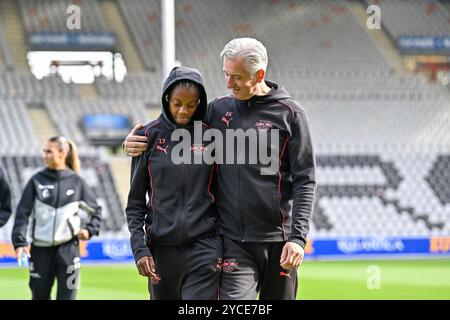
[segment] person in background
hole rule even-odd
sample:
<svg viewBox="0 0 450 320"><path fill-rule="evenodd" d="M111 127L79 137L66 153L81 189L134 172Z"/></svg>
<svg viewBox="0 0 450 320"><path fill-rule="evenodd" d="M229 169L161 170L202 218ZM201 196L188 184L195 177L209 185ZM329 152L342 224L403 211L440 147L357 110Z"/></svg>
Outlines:
<svg viewBox="0 0 450 320"><path fill-rule="evenodd" d="M101 222L101 208L95 199L95 195L80 175L80 162L75 144L62 136L49 138L43 150L43 158L46 168L33 175L26 185L16 211L16 215L12 235L12 241L18 258L25 252L30 258L30 279L29 284L33 300L49 300L55 277L58 281L57 300L75 300L77 291L80 265L80 259L79 240L88 240L99 233ZM80 207L91 216L88 222L83 228L78 213ZM32 218L31 249L28 249L27 232L30 217Z"/></svg>

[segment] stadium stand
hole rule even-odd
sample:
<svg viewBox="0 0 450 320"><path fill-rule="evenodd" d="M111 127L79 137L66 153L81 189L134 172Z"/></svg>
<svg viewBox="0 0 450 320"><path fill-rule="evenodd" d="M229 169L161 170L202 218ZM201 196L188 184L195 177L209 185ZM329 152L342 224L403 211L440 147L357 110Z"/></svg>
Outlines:
<svg viewBox="0 0 450 320"><path fill-rule="evenodd" d="M419 1L411 5L411 1L403 0L392 1L386 0L367 0L366 4L375 4L379 6L382 12L382 23L389 33L395 39L403 35L428 36L448 36L450 33L450 15L438 0Z"/></svg>
<svg viewBox="0 0 450 320"><path fill-rule="evenodd" d="M176 37L177 59L183 64L198 68L203 73L209 96L213 97L228 94L223 84L223 76L221 72L219 54L225 39L230 39L236 36L253 36L267 44L270 57L268 77L283 80L283 84L295 98L302 99L313 97L320 99L349 99L373 97L398 93L434 96L427 93L431 89L425 85L420 86L421 80L416 78L406 79L395 76L390 65L350 11L345 1L301 1L297 7L294 2L262 1L252 0L230 4L223 2L176 0L177 26L183 26L177 29ZM141 0L130 2L119 0L120 7L129 26L146 68L155 76L159 76L160 46L160 2ZM363 90L366 96L360 95ZM265 19L260 18L264 13ZM246 13L244 18L242 12Z"/></svg>
<svg viewBox="0 0 450 320"><path fill-rule="evenodd" d="M67 17L66 13L68 6L75 4L74 1L66 0L55 1L51 0L20 0L19 3L24 26L27 32L67 32L66 21ZM101 13L99 5L97 1L80 1L78 5L79 5L83 15L82 24L82 32L108 32L108 27ZM77 33L77 30L72 31Z"/></svg>
<svg viewBox="0 0 450 320"><path fill-rule="evenodd" d="M38 151L38 143L34 135L32 126L26 110L26 106L24 101L16 99L6 99L0 98L0 155L23 155Z"/></svg>
<svg viewBox="0 0 450 320"><path fill-rule="evenodd" d="M311 126L315 142L316 150L321 153L342 153L355 154L363 152L377 153L387 152L391 149L401 151L405 153L412 152L445 152L449 150L450 146L449 136L450 132L450 109L440 101L367 101L363 103L359 101L303 101L311 122Z"/></svg>
<svg viewBox="0 0 450 320"><path fill-rule="evenodd" d="M347 101L386 101L387 103L397 101L431 101L436 100L438 96L433 86L429 85L426 80L420 77L400 77L391 72L368 73L364 71L354 70L340 73L323 71L319 74L309 71L299 71L296 76L292 75L293 82L286 83L292 89L293 95L301 101L310 100L319 101L323 100L334 101L340 100ZM273 71L272 74L278 74L273 78L277 79L284 78L282 73ZM295 87L290 83L296 83Z"/></svg>
<svg viewBox="0 0 450 320"><path fill-rule="evenodd" d="M159 78L149 72L143 73L134 73L127 76L124 81L120 83L108 81L105 79L100 79L96 83L96 87L103 98L112 99L138 99L155 106L159 106L161 95L161 82Z"/></svg>
<svg viewBox="0 0 450 320"><path fill-rule="evenodd" d="M0 72L1 72L5 71L13 66L12 60L8 49L4 34L4 31L0 20Z"/></svg>
<svg viewBox="0 0 450 320"><path fill-rule="evenodd" d="M73 99L78 96L77 89L72 85L65 84L59 77L53 76L48 77L38 81L31 73L19 73L7 72L5 73L0 73L0 97L9 98L18 98L30 103L41 103L46 99Z"/></svg>
<svg viewBox="0 0 450 320"><path fill-rule="evenodd" d="M145 103L137 100L95 99L93 100L47 100L45 104L51 118L56 125L59 131L65 136L70 137L81 147L85 147L89 148L89 144L82 131L80 125L80 120L83 115L88 114L124 114L129 116L132 124L137 123L146 123L148 120L145 111Z"/></svg>
<svg viewBox="0 0 450 320"><path fill-rule="evenodd" d="M152 1L138 0L130 2L119 0L118 3L123 14L126 22L131 32L134 42L137 47L145 66L150 71L155 72L159 75L160 68L159 65L161 54L160 46L161 40L160 29L160 5L159 1Z"/></svg>
<svg viewBox="0 0 450 320"><path fill-rule="evenodd" d="M447 235L450 231L448 222L450 211L446 204L448 200L442 193L449 188L444 186L446 178L437 176L435 170L443 170L448 167L448 157L418 154L414 156L397 151L389 155L377 156L347 156L318 156L318 163L319 167L318 176L320 200L316 212L320 211L322 216L326 216L326 221L314 221L314 236L330 236L334 237L347 236L425 236L429 235L438 236Z"/></svg>

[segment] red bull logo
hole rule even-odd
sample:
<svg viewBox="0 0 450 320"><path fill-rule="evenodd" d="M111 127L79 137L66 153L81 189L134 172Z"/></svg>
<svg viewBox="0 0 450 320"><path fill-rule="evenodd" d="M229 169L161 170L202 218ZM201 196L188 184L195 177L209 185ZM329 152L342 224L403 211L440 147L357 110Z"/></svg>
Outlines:
<svg viewBox="0 0 450 320"><path fill-rule="evenodd" d="M229 273L233 272L238 265L238 263L234 260L236 259L225 259L223 262L222 266L222 270L225 272Z"/></svg>
<svg viewBox="0 0 450 320"><path fill-rule="evenodd" d="M203 144L193 144L191 147L191 152L192 150L194 154L203 154L207 149L207 147Z"/></svg>
<svg viewBox="0 0 450 320"><path fill-rule="evenodd" d="M255 127L259 129L269 129L273 127L273 123L271 121L265 120L260 120L255 123Z"/></svg>

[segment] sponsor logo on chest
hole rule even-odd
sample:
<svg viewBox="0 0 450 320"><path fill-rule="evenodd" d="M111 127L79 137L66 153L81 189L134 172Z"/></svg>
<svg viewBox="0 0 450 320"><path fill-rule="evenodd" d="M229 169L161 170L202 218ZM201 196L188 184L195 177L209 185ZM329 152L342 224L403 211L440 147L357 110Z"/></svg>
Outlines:
<svg viewBox="0 0 450 320"><path fill-rule="evenodd" d="M255 127L258 129L269 129L273 127L273 123L271 121L267 120L259 120L255 123Z"/></svg>
<svg viewBox="0 0 450 320"><path fill-rule="evenodd" d="M192 144L191 149L191 151L195 154L203 154L207 149L207 147L203 144Z"/></svg>

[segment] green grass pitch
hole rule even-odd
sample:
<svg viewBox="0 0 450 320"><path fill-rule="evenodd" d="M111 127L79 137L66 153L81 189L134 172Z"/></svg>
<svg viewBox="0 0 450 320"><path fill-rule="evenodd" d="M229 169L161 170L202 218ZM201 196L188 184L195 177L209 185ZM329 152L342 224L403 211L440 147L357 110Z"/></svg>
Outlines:
<svg viewBox="0 0 450 320"><path fill-rule="evenodd" d="M355 261L305 261L300 269L299 276L299 289L297 299L450 299L450 259L441 259L437 260L395 260L387 261L383 260ZM138 275L135 265L113 265L83 266L81 270L81 285L78 294L78 299L100 300L105 299L114 299L129 300L148 299L146 279ZM0 269L0 300L11 299L30 299L30 292L28 286L28 270L24 269L11 268L9 269ZM55 289L52 296L54 298Z"/></svg>

